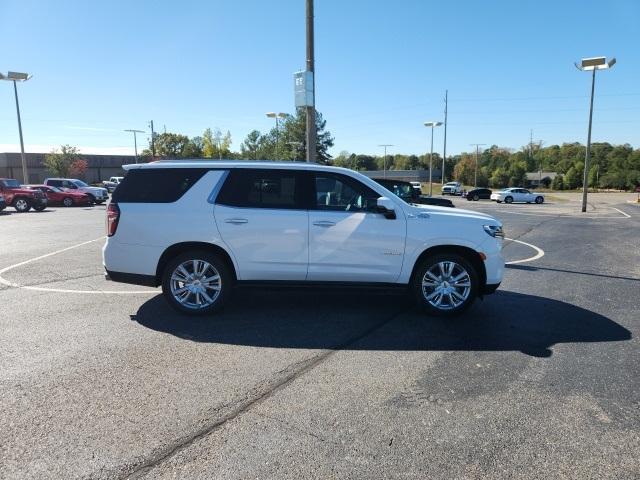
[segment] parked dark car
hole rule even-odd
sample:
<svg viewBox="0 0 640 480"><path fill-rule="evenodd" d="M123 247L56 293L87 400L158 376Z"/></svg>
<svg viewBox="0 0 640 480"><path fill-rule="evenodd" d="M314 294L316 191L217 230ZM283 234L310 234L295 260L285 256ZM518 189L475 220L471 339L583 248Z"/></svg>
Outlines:
<svg viewBox="0 0 640 480"><path fill-rule="evenodd" d="M492 190L485 188L476 188L466 192L465 196L468 201L477 201L481 199L490 199L491 193L492 195Z"/></svg>
<svg viewBox="0 0 640 480"><path fill-rule="evenodd" d="M440 197L432 197L421 195L418 192L410 182L398 180L386 179L372 179L408 203L450 207L454 208L455 206L451 200Z"/></svg>
<svg viewBox="0 0 640 480"><path fill-rule="evenodd" d="M0 211L4 210L5 209L7 205L4 197L1 193L0 196Z"/></svg>

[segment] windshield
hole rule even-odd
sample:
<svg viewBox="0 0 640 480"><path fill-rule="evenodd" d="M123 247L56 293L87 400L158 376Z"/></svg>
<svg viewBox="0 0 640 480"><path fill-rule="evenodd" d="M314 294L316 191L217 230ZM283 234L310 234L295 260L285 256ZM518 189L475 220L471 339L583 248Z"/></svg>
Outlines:
<svg viewBox="0 0 640 480"><path fill-rule="evenodd" d="M2 180L2 184L6 187L11 188L20 188L21 185L20 184L17 180L13 179L10 179L6 180Z"/></svg>
<svg viewBox="0 0 640 480"><path fill-rule="evenodd" d="M457 184L457 182L449 182L444 185L448 186L456 186Z"/></svg>
<svg viewBox="0 0 640 480"><path fill-rule="evenodd" d="M72 183L79 187L88 187L89 185L84 182L80 180L73 180Z"/></svg>

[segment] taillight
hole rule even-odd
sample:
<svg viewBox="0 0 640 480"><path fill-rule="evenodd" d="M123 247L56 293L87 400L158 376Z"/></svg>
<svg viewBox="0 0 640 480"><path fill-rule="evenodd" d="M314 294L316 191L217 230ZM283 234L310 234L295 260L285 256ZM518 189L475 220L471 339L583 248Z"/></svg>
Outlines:
<svg viewBox="0 0 640 480"><path fill-rule="evenodd" d="M107 208L106 217L106 224L107 236L113 236L116 232L120 215L120 210L117 204L112 202L108 204Z"/></svg>

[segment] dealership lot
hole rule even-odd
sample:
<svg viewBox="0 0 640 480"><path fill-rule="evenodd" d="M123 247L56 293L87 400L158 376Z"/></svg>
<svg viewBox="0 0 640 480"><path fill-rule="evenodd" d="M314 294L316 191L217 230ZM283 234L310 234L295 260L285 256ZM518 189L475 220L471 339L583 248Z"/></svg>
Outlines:
<svg viewBox="0 0 640 480"><path fill-rule="evenodd" d="M638 335L640 331L640 206L627 203L634 195L592 194L588 213L582 216L575 196L557 197L542 205L498 205L455 198L456 206L490 213L503 220L509 239L504 248L509 267L499 292L476 303L462 318L453 321L423 317L404 296L351 291L241 290L223 314L207 320L185 318L173 312L153 289L104 282L100 256L104 226L104 207L59 209L37 213L0 215L0 297L2 301L0 348L0 478L124 478L244 478L419 477L476 478L497 477L636 478L640 470L640 396Z"/></svg>

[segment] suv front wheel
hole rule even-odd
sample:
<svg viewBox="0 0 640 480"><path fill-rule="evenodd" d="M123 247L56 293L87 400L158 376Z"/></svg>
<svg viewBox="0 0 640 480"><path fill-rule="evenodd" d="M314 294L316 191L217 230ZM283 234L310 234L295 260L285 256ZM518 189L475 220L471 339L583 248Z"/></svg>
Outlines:
<svg viewBox="0 0 640 480"><path fill-rule="evenodd" d="M226 264L215 254L204 251L191 251L179 255L170 261L166 266L163 273L162 284L163 294L171 306L180 312L192 315L207 315L218 311L222 309L231 290L232 277Z"/></svg>
<svg viewBox="0 0 640 480"><path fill-rule="evenodd" d="M419 266L414 277L413 286L418 304L430 315L439 316L453 316L461 313L469 307L477 295L478 289L478 275L472 264L465 258L457 254L442 253L431 256L425 259Z"/></svg>
<svg viewBox="0 0 640 480"><path fill-rule="evenodd" d="M13 206L17 212L21 213L28 212L31 208L31 204L28 199L21 197L19 197L14 200L13 205Z"/></svg>

